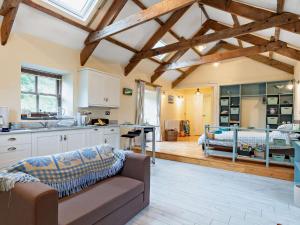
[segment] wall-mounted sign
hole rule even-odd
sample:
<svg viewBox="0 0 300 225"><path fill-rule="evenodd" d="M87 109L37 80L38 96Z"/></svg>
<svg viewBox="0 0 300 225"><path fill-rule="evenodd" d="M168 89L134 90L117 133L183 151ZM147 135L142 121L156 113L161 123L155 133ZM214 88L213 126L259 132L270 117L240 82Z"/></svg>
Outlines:
<svg viewBox="0 0 300 225"><path fill-rule="evenodd" d="M133 90L129 88L123 88L123 95L132 96L133 92Z"/></svg>

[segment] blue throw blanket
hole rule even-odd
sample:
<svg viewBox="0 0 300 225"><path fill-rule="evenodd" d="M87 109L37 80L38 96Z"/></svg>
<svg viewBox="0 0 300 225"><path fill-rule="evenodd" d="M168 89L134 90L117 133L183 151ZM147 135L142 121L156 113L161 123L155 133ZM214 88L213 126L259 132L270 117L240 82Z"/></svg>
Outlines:
<svg viewBox="0 0 300 225"><path fill-rule="evenodd" d="M84 188L97 182L103 179L117 174L123 166L125 159L125 153L121 150L113 150L113 148L107 145L101 145L74 151L58 154L46 156L34 157L25 159L8 168L7 172L10 173L22 172L33 177L57 190L60 198L80 191Z"/></svg>

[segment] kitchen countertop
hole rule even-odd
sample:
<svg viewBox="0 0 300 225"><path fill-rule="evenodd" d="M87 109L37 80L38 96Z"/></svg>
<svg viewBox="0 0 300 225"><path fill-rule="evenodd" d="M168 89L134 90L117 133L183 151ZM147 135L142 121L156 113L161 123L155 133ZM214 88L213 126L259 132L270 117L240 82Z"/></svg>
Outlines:
<svg viewBox="0 0 300 225"><path fill-rule="evenodd" d="M96 126L92 125L86 126L80 126L62 127L56 127L44 128L40 128L26 129L26 128L18 130L13 130L9 132L0 132L0 135L4 135L21 134L26 134L33 133L46 132L65 131L71 130L90 129L98 128L98 129L114 127L118 127L121 125L117 124L108 124L110 125L102 126Z"/></svg>

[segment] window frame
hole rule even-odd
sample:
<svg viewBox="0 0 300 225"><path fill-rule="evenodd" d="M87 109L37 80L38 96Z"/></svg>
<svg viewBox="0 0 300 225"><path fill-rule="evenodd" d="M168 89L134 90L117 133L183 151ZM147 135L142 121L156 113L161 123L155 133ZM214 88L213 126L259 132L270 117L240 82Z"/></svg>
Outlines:
<svg viewBox="0 0 300 225"><path fill-rule="evenodd" d="M95 0L86 0L86 1L83 8L82 8L80 12L72 9L67 5L63 3L59 0L45 0L45 2L60 10L61 10L68 14L84 21L90 16L90 14L94 9L97 4L97 1Z"/></svg>
<svg viewBox="0 0 300 225"><path fill-rule="evenodd" d="M35 79L35 90L34 92L30 91L22 91L22 86L21 89L21 95L24 94L30 94L35 96L36 98L36 106L37 112L31 112L31 114L43 114L45 113L57 116L61 114L62 100L62 75L58 74L51 73L43 71L36 70L22 67L21 70L21 75L26 74L33 75ZM38 81L39 77L45 77L52 78L56 79L56 94L51 94L43 93L39 92L38 87ZM56 97L58 105L57 106L57 112L41 112L40 109L40 103L39 105L40 100L40 96L49 96ZM21 110L22 112L22 107Z"/></svg>

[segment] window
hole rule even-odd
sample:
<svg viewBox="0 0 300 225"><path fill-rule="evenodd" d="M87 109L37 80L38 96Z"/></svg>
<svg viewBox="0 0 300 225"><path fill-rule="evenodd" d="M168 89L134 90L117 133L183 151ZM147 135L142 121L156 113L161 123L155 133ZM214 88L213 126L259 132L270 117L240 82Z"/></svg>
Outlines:
<svg viewBox="0 0 300 225"><path fill-rule="evenodd" d="M22 68L21 81L21 105L22 119L29 119L28 115L32 116L36 113L35 117L44 117L55 116L60 115L61 103L61 86L62 76L54 74L28 69Z"/></svg>
<svg viewBox="0 0 300 225"><path fill-rule="evenodd" d="M166 42L165 44L164 42L160 40L154 45L153 49L166 46ZM167 53L166 53L164 54L163 54L155 56L155 58L161 61L167 56Z"/></svg>
<svg viewBox="0 0 300 225"><path fill-rule="evenodd" d="M90 14L96 5L98 0L45 0L46 2L59 9L67 13L84 21L88 18Z"/></svg>

